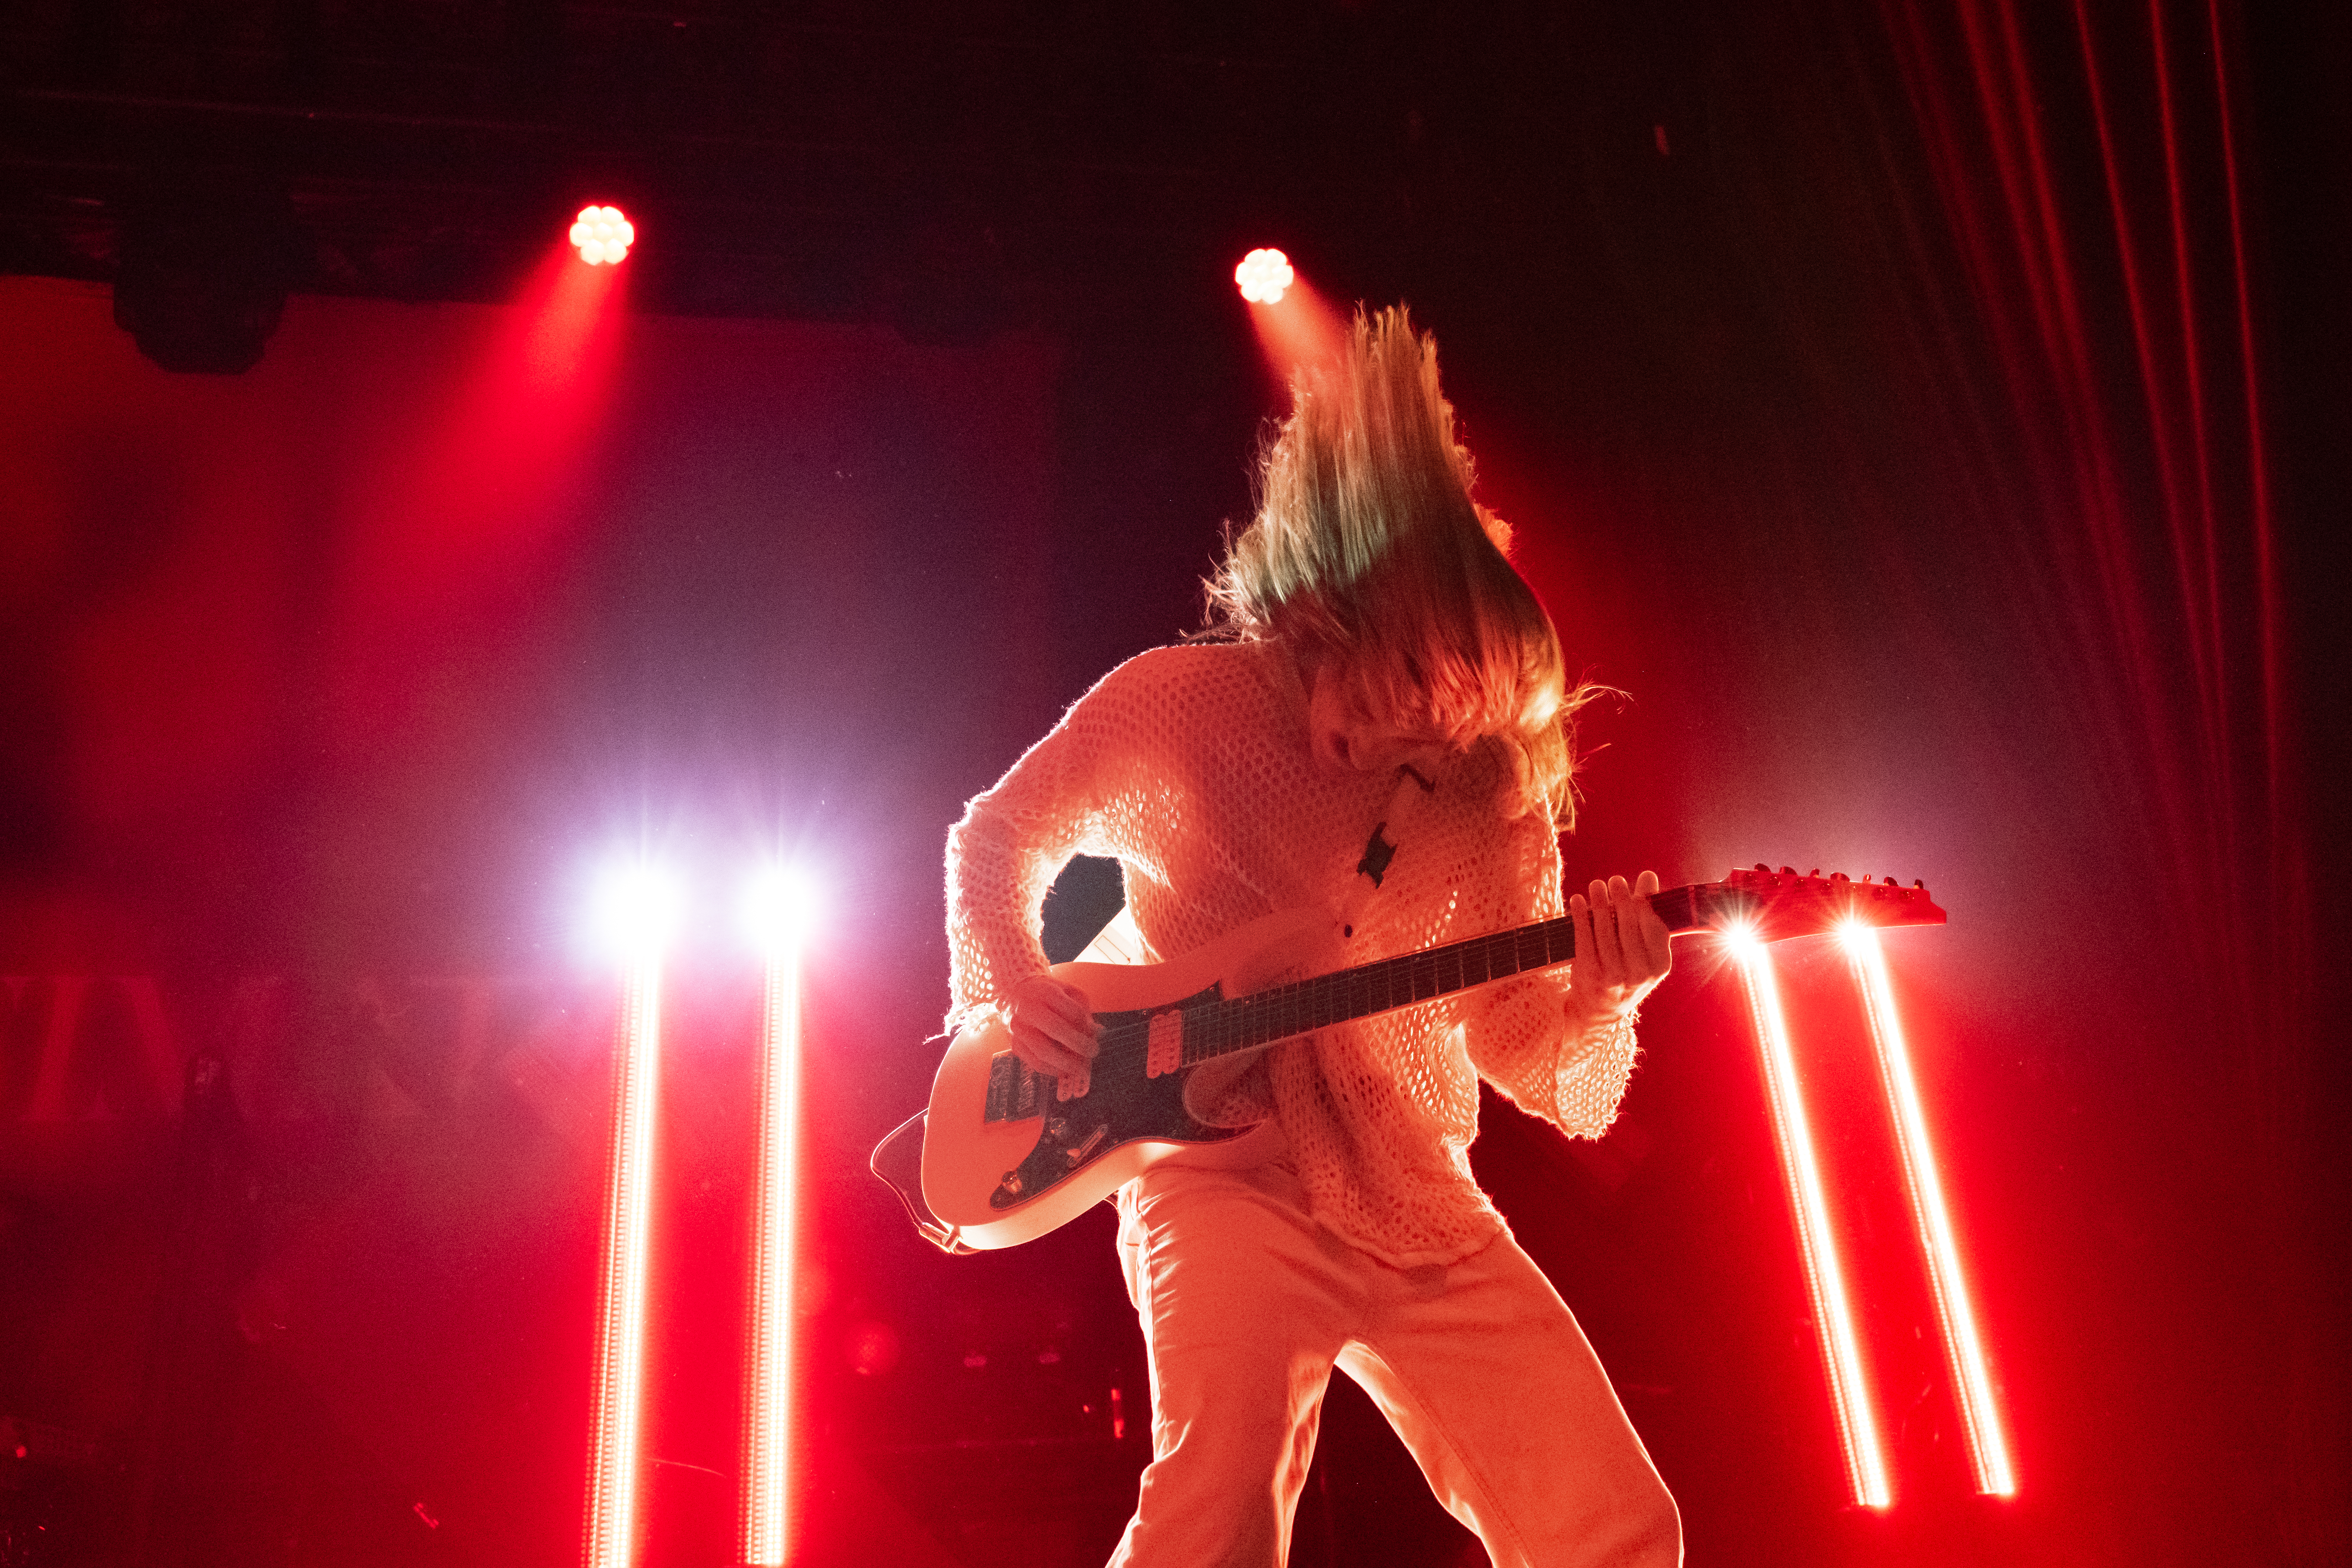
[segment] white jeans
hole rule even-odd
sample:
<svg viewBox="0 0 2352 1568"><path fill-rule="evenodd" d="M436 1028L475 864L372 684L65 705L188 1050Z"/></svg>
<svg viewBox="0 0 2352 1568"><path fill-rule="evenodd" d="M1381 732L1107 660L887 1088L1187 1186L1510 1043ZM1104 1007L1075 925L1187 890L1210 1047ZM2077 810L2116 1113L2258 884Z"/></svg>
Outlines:
<svg viewBox="0 0 2352 1568"><path fill-rule="evenodd" d="M1479 1536L1497 1568L1679 1564L1682 1542L1676 1510L1565 1303L1507 1234L1460 1263L1400 1270L1350 1246L1302 1213L1296 1178L1272 1165L1238 1173L1160 1168L1121 1193L1121 1263L1147 1335L1153 1403L1153 1461L1144 1472L1138 1509L1111 1563L1175 1568L1265 1568L1284 1563L1331 1366L1338 1364L1365 1388L1395 1428L1448 1511Z"/></svg>

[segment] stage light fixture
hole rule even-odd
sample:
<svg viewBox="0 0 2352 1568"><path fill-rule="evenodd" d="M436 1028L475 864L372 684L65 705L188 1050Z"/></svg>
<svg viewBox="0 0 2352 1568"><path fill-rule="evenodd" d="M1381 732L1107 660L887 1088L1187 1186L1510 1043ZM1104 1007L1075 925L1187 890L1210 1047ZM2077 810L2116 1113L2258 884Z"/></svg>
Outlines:
<svg viewBox="0 0 2352 1568"><path fill-rule="evenodd" d="M1884 1510L1893 1502L1887 1464L1863 1364L1844 1271L1829 1218L1826 1196L1769 948L1751 932L1732 933L1728 943L1742 977L1759 1044L1774 1133L1798 1230L1798 1237L1853 1498L1859 1506Z"/></svg>
<svg viewBox="0 0 2352 1568"><path fill-rule="evenodd" d="M791 1542L791 1466L797 1352L795 1321L801 1058L801 967L803 944L816 918L816 901L808 881L780 868L755 877L744 900L747 919L764 962L759 1167L755 1191L750 1321L746 1344L740 1561L756 1568L783 1563Z"/></svg>
<svg viewBox="0 0 2352 1568"><path fill-rule="evenodd" d="M258 363L281 318L290 289L305 278L314 266L313 244L298 226L286 191L227 181L159 175L128 202L119 240L112 298L114 318L147 358L168 372L224 374L240 374Z"/></svg>
<svg viewBox="0 0 2352 1568"><path fill-rule="evenodd" d="M742 906L745 927L759 952L772 953L782 943L797 943L813 929L822 904L809 878L783 868L768 868L754 876L746 888Z"/></svg>
<svg viewBox="0 0 2352 1568"><path fill-rule="evenodd" d="M1840 936L1864 1001L1939 1321L1948 1367L1979 1494L2013 1497L2017 1484L2003 1425L1993 1394L1973 1302L1962 1266L1882 945L1874 928L1855 921L1841 928Z"/></svg>
<svg viewBox="0 0 2352 1568"><path fill-rule="evenodd" d="M659 1060L661 978L665 948L677 925L680 904L677 881L658 867L640 862L610 872L598 890L596 924L619 956L623 984L615 1061L615 1096L603 1247L584 1554L587 1568L626 1568L635 1557L644 1392L643 1378Z"/></svg>
<svg viewBox="0 0 2352 1568"><path fill-rule="evenodd" d="M604 954L627 961L649 952L656 956L675 934L685 905L682 888L675 875L657 863L627 859L609 867L598 879L593 899L592 921L596 943Z"/></svg>
<svg viewBox="0 0 2352 1568"><path fill-rule="evenodd" d="M1250 251L1235 268L1234 279L1244 300L1254 303L1274 304L1279 301L1295 280L1296 273L1284 252L1274 248L1259 248Z"/></svg>
<svg viewBox="0 0 2352 1568"><path fill-rule="evenodd" d="M583 260L590 265L617 264L626 257L635 240L635 227L617 206L593 205L582 208L569 232L570 242L578 249Z"/></svg>

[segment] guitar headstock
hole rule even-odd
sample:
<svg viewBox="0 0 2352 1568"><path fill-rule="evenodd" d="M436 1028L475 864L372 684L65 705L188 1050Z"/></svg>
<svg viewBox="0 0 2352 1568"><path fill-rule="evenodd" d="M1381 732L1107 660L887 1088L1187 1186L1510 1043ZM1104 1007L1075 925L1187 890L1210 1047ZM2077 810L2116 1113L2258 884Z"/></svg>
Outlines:
<svg viewBox="0 0 2352 1568"><path fill-rule="evenodd" d="M1786 866L1776 871L1761 863L1750 868L1731 870L1723 880L1676 890L1690 894L1690 909L1667 915L1669 926L1676 930L1741 931L1761 942L1828 933L1852 922L1878 928L1946 924L1947 913L1934 903L1922 881L1903 888L1892 876L1877 881L1816 870L1803 875Z"/></svg>

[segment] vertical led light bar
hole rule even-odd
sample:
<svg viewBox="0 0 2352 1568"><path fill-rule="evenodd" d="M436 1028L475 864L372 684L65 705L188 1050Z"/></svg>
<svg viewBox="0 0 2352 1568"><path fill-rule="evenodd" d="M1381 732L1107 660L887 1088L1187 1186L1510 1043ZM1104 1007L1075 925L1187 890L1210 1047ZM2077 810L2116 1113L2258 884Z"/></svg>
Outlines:
<svg viewBox="0 0 2352 1568"><path fill-rule="evenodd" d="M800 1087L800 935L804 921L795 886L776 876L755 887L751 910L765 967L761 1084L761 1118L745 1374L745 1427L742 1467L742 1561L753 1568L775 1568L786 1562L791 1532L790 1472L795 1349L793 1328Z"/></svg>
<svg viewBox="0 0 2352 1568"><path fill-rule="evenodd" d="M1864 1000L1894 1123L1913 1213L1925 1258L1979 1493L2004 1497L2014 1496L2016 1485L2008 1443L1992 1391L1972 1301L1963 1272L1881 943L1874 928L1856 922L1840 933Z"/></svg>
<svg viewBox="0 0 2352 1568"><path fill-rule="evenodd" d="M635 1555L637 1527L638 1477L655 1128L659 1061L661 969L671 901L667 889L654 874L641 870L617 879L606 893L606 918L622 952L623 993L616 1048L614 1111L603 1252L584 1555L586 1568L625 1568Z"/></svg>
<svg viewBox="0 0 2352 1568"><path fill-rule="evenodd" d="M1863 1366L1841 1259L1831 1227L1810 1124L1798 1083L1792 1052L1768 948L1751 937L1731 938L1757 1033L1776 1139L1788 1185L1852 1494L1859 1506L1884 1510L1892 1502L1887 1466Z"/></svg>

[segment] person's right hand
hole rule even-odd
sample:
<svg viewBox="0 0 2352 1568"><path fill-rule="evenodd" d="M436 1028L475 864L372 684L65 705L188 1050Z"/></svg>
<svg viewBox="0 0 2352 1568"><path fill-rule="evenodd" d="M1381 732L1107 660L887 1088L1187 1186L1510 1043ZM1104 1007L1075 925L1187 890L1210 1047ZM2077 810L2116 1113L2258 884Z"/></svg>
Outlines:
<svg viewBox="0 0 2352 1568"><path fill-rule="evenodd" d="M1014 1053L1034 1069L1057 1077L1057 1099L1065 1100L1088 1092L1091 1061L1098 1050L1099 1027L1094 1021L1088 998L1082 990L1042 973L1017 984L999 1005Z"/></svg>

